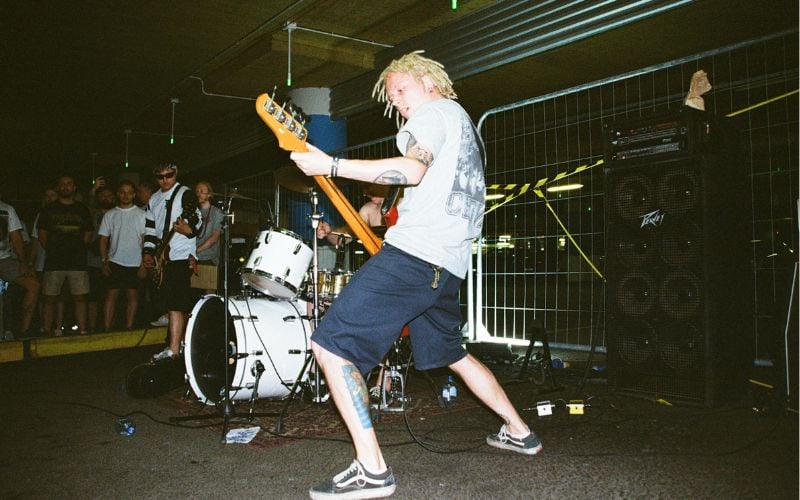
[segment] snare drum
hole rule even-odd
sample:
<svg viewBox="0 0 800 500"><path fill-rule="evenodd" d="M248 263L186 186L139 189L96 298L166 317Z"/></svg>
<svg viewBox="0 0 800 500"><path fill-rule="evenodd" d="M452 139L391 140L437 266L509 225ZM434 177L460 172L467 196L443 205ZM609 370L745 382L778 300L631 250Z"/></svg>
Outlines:
<svg viewBox="0 0 800 500"><path fill-rule="evenodd" d="M240 272L242 276L251 286L265 294L276 298L290 300L296 298L302 287L308 267L312 259L313 253L311 249L299 235L284 229L273 228L259 233L247 262Z"/></svg>
<svg viewBox="0 0 800 500"><path fill-rule="evenodd" d="M323 269L318 272L318 277L317 288L320 299L330 301L336 298L341 292L344 286L348 284L353 274L353 272L340 269L330 270Z"/></svg>
<svg viewBox="0 0 800 500"><path fill-rule="evenodd" d="M194 307L187 326L185 359L186 373L191 387L198 399L211 406L221 401L225 394L225 363L229 362L230 400L249 400L255 392L257 398L273 398L287 396L295 381L306 382L309 370L303 370L311 332L309 320L304 317L307 303L300 301L278 301L267 299L229 299L227 315L224 311L223 299L215 295L206 295ZM228 323L228 345L225 341L225 319Z"/></svg>

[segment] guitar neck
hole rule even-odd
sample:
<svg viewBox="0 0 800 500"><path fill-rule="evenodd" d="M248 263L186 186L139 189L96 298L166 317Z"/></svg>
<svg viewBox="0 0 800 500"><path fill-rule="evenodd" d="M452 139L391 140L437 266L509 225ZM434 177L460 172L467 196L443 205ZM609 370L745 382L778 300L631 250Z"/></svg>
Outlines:
<svg viewBox="0 0 800 500"><path fill-rule="evenodd" d="M306 142L307 132L302 124L298 123L294 116L275 103L272 97L267 94L262 94L256 100L255 106L258 115L274 133L282 150L303 152L307 150ZM347 224L361 241L371 256L378 252L382 242L374 233L349 202L341 191L330 178L323 176L314 176L315 181L328 197Z"/></svg>
<svg viewBox="0 0 800 500"><path fill-rule="evenodd" d="M315 180L322 190L326 194L345 221L355 234L361 241L363 245L370 255L373 255L379 251L382 243L381 239L375 234L349 202L339 188L333 182L330 178L323 176L314 176Z"/></svg>

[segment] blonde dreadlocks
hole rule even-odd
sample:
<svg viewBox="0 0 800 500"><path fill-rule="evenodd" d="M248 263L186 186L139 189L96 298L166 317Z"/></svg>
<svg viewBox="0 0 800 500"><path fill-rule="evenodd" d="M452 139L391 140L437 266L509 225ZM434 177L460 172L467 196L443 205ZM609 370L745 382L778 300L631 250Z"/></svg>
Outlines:
<svg viewBox="0 0 800 500"><path fill-rule="evenodd" d="M416 80L421 82L422 77L426 75L430 78L438 92L444 97L450 99L457 99L457 95L453 89L452 82L441 63L421 55L425 51L417 50L392 61L383 71L373 88L372 97L385 104L384 116L391 118L394 109L386 91L386 79L390 73L406 73L410 75ZM398 112L396 117L398 128L401 124L401 117Z"/></svg>

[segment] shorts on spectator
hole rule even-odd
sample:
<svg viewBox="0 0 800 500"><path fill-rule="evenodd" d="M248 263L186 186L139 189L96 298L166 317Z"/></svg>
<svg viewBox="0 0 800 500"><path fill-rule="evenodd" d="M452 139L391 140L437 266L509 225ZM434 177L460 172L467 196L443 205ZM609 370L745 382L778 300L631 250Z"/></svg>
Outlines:
<svg viewBox="0 0 800 500"><path fill-rule="evenodd" d="M106 280L106 285L107 289L138 289L141 283L141 281L138 276L138 267L130 267L122 266L113 262L109 262L109 267L111 274Z"/></svg>
<svg viewBox="0 0 800 500"><path fill-rule="evenodd" d="M61 290L65 280L69 282L70 293L73 295L88 295L90 287L88 271L76 271L44 271L43 278L42 294L48 296L57 296L61 294Z"/></svg>
<svg viewBox="0 0 800 500"><path fill-rule="evenodd" d="M4 259L0 259L0 279L10 283L17 279L20 275L19 268L19 261L12 257Z"/></svg>

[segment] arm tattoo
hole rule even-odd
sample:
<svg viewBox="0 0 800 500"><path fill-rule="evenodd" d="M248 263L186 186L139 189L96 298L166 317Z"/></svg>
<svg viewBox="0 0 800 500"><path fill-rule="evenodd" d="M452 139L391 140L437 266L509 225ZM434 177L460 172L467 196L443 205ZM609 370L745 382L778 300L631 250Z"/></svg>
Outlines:
<svg viewBox="0 0 800 500"><path fill-rule="evenodd" d="M363 378L361 374L355 366L351 364L345 364L342 368L348 390L358 417L363 429L368 429L372 428L372 423L369 411L369 407L368 392Z"/></svg>
<svg viewBox="0 0 800 500"><path fill-rule="evenodd" d="M433 162L433 154L424 148L417 142L416 138L412 135L409 139L405 156L418 161L428 168Z"/></svg>
<svg viewBox="0 0 800 500"><path fill-rule="evenodd" d="M407 179L402 173L396 170L387 170L378 175L372 183L378 184L391 185L404 185L408 184Z"/></svg>

